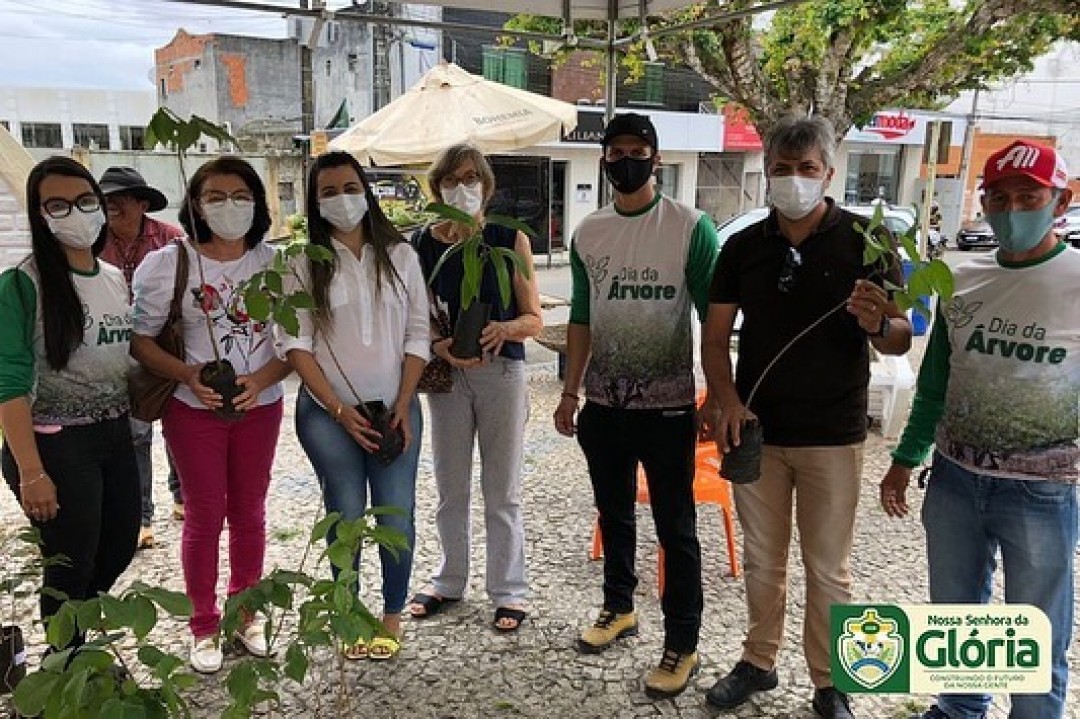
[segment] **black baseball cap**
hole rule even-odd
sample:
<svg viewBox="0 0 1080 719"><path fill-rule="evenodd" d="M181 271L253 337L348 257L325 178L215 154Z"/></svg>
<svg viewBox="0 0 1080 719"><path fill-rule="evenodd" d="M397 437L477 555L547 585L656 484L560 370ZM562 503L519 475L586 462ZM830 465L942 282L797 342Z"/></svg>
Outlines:
<svg viewBox="0 0 1080 719"><path fill-rule="evenodd" d="M616 137L620 135L630 135L641 138L652 148L654 152L658 151L658 141L655 127L647 116L635 113L626 113L614 116L606 126L601 145L606 146Z"/></svg>

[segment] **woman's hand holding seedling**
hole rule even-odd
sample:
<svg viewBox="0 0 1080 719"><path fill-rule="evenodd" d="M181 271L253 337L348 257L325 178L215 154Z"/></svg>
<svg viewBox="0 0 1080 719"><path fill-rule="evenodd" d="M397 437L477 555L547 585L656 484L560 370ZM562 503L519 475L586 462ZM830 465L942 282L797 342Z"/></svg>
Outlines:
<svg viewBox="0 0 1080 719"><path fill-rule="evenodd" d="M369 421L361 415L355 407L347 404L342 404L339 410L334 410L337 420L360 446L370 453L377 451L379 447L379 441L382 436L378 431L374 429Z"/></svg>
<svg viewBox="0 0 1080 719"><path fill-rule="evenodd" d="M462 369L466 369L481 365L484 361L482 357L464 359L456 357L449 352L449 348L453 341L453 338L443 338L432 343L432 349L433 353L447 361L451 366Z"/></svg>
<svg viewBox="0 0 1080 719"><path fill-rule="evenodd" d="M223 406L223 399L221 395L211 388L201 382L200 373L205 363L200 364L188 365L188 370L183 381L191 390L195 396L203 405L212 410L218 409Z"/></svg>
<svg viewBox="0 0 1080 719"><path fill-rule="evenodd" d="M487 324L481 332L480 341L482 349L486 355L494 356L499 354L504 343L510 339L510 334L508 325L504 322L498 322L492 321Z"/></svg>
<svg viewBox="0 0 1080 719"><path fill-rule="evenodd" d="M234 398L233 403L234 408L240 411L244 411L255 408L260 394L265 388L255 374L240 375L236 379L236 384L244 389L242 392Z"/></svg>

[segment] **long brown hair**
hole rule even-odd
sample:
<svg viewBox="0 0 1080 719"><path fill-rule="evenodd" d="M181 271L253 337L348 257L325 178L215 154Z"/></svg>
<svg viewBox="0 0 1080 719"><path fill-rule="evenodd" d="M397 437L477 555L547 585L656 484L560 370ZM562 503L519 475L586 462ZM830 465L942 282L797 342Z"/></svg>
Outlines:
<svg viewBox="0 0 1080 719"><path fill-rule="evenodd" d="M405 240L382 210L361 165L350 153L333 151L318 156L310 167L307 184L306 205L309 239L311 243L325 247L333 252L332 239L333 225L322 216L319 207L318 184L319 173L327 169L344 166L352 167L361 181L369 208L361 222L364 239L374 254L376 277L376 298L380 295L384 277L388 277L404 288L404 282L394 266L390 257L390 248ZM315 319L317 327L324 329L329 318L329 288L338 264L336 254L331 262L309 261L312 281L311 293L315 301Z"/></svg>
<svg viewBox="0 0 1080 719"><path fill-rule="evenodd" d="M42 199L40 186L47 176L56 175L86 179L98 199L106 219L98 238L90 248L95 258L104 247L108 230L105 198L95 178L84 166L65 156L52 156L38 163L31 171L27 180L27 212L31 235L32 251L40 280L43 335L47 361L51 368L58 371L66 367L71 354L83 343L85 315L83 304L73 283L67 258L59 241L52 232L42 214ZM24 302L28 299L20 292L20 301Z"/></svg>

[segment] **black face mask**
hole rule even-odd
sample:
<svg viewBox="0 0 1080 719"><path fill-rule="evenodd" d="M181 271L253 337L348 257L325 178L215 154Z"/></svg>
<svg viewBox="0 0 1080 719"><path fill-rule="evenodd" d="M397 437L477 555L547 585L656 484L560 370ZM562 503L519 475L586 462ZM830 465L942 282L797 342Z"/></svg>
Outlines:
<svg viewBox="0 0 1080 719"><path fill-rule="evenodd" d="M616 190L623 194L631 194L642 188L653 174L653 158L641 159L627 156L613 162L602 161L602 166L609 181Z"/></svg>

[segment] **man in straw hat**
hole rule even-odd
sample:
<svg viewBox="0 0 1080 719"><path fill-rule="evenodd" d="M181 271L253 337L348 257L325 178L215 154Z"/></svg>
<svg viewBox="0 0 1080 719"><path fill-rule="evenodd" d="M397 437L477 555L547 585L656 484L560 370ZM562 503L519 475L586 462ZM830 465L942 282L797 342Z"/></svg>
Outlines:
<svg viewBox="0 0 1080 719"><path fill-rule="evenodd" d="M161 191L149 185L138 171L131 167L115 166L107 169L101 177L99 183L106 198L108 217L108 232L106 244L100 255L101 259L121 269L128 284L130 297L132 278L135 270L148 253L184 236L180 228L147 216L147 212L159 212L167 207L167 199ZM139 549L154 546L152 526L154 507L152 495L152 463L151 458L152 424L132 418L131 422L142 488L142 526L139 537ZM173 517L179 519L184 515L177 476L170 460L169 488L174 498Z"/></svg>

